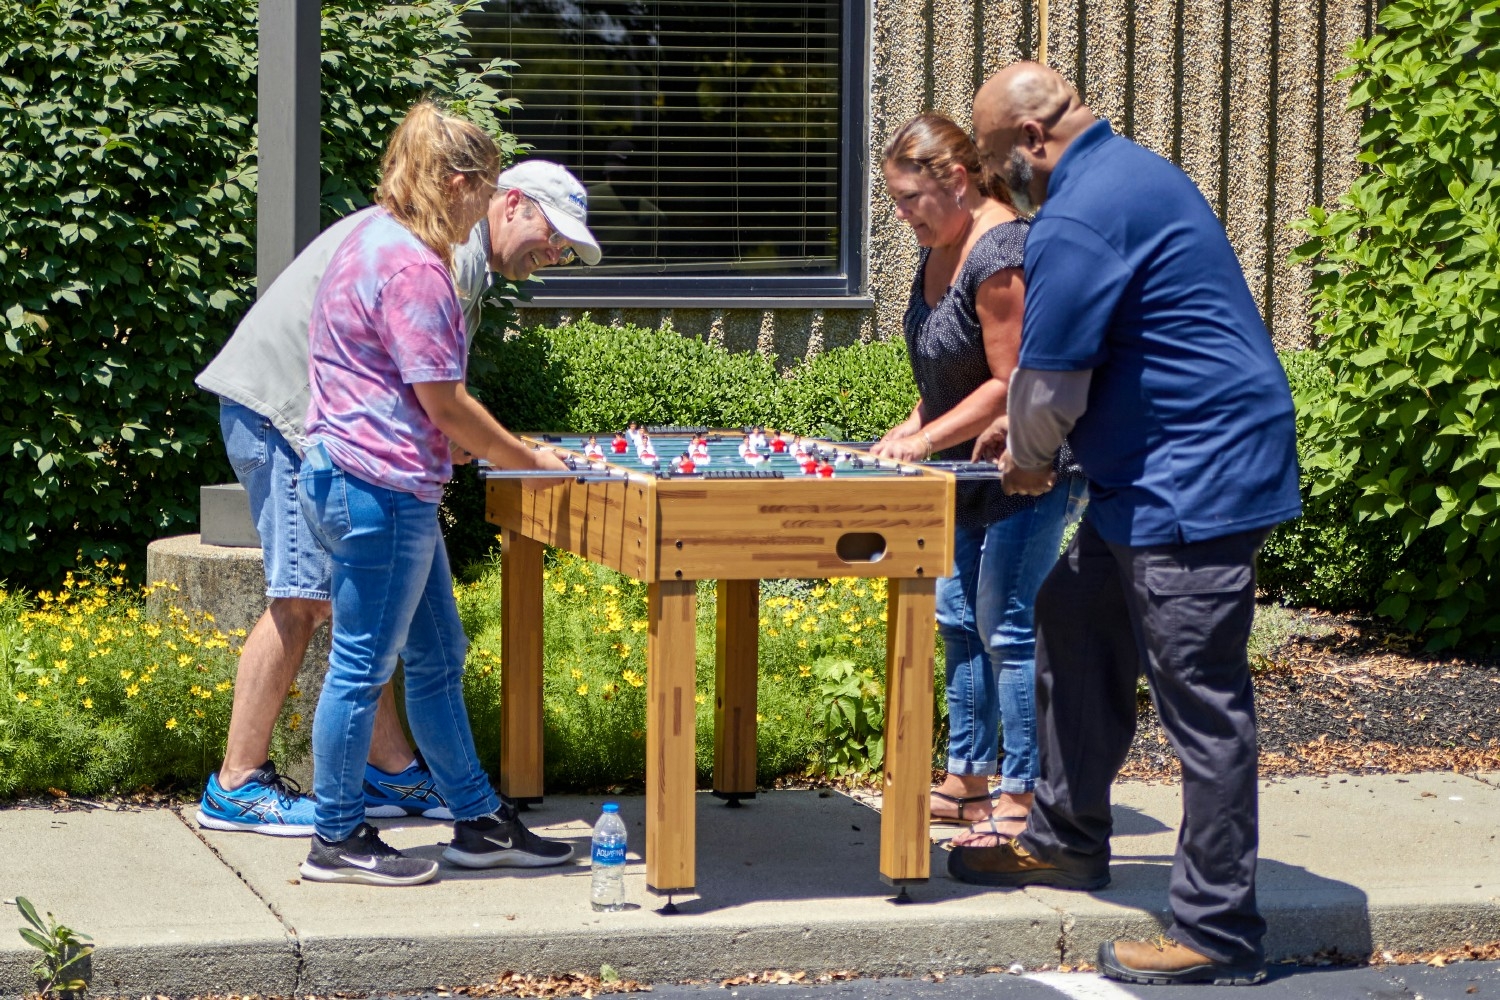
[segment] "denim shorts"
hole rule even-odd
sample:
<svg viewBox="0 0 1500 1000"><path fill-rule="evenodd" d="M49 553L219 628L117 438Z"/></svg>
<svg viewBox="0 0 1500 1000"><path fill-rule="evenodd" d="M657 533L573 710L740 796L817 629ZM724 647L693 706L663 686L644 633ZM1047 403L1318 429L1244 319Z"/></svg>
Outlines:
<svg viewBox="0 0 1500 1000"><path fill-rule="evenodd" d="M331 557L304 518L296 487L301 458L269 419L240 404L221 398L220 423L227 454L235 473L248 494L250 513L261 539L268 598L289 597L329 601L332 570Z"/></svg>

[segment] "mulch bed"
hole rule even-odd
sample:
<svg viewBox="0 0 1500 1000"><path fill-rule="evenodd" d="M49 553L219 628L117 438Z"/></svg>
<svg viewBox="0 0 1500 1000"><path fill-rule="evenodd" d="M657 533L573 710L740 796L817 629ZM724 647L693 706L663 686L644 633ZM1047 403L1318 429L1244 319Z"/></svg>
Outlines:
<svg viewBox="0 0 1500 1000"><path fill-rule="evenodd" d="M1493 659L1424 653L1373 621L1317 613L1299 613L1287 637L1254 664L1262 775L1269 776L1402 773L1425 771L1500 771L1500 664ZM1137 733L1121 777L1175 780L1180 767L1150 704L1144 695Z"/></svg>

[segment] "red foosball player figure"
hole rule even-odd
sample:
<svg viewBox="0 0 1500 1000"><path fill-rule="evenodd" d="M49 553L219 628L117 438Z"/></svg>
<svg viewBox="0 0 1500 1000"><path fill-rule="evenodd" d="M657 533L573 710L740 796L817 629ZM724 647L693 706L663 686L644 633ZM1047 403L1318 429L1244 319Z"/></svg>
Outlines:
<svg viewBox="0 0 1500 1000"><path fill-rule="evenodd" d="M611 449L614 454L625 454L628 449L628 442L624 435L620 433L616 433L611 445Z"/></svg>
<svg viewBox="0 0 1500 1000"><path fill-rule="evenodd" d="M817 471L817 461L810 456L805 456L800 463L801 468L805 475L814 475Z"/></svg>
<svg viewBox="0 0 1500 1000"><path fill-rule="evenodd" d="M679 472L685 474L691 474L695 472L696 466L692 457L689 453L684 452L675 463Z"/></svg>
<svg viewBox="0 0 1500 1000"><path fill-rule="evenodd" d="M835 471L834 465L824 460L823 462L817 465L817 475L822 478L833 478Z"/></svg>
<svg viewBox="0 0 1500 1000"><path fill-rule="evenodd" d="M771 451L776 454L781 454L786 452L788 444L779 431L775 431L769 443Z"/></svg>

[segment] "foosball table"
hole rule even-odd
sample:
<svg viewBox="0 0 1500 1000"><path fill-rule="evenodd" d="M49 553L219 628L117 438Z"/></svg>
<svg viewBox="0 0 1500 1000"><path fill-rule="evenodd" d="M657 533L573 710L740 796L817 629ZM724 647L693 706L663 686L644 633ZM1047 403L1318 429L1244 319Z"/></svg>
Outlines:
<svg viewBox="0 0 1500 1000"><path fill-rule="evenodd" d="M697 580L718 582L713 793L733 804L755 794L760 579L882 576L888 580L885 756L879 868L885 882L898 886L928 879L936 580L952 572L955 473L936 464L914 465L881 460L856 447L749 432L638 431L617 435L522 435L531 448L551 450L571 466L568 474L492 470L487 475L487 519L502 528L502 679L501 792L516 801L538 801L543 794L542 601L544 546L555 545L648 584L645 861L648 887L655 894L691 893L695 885L695 657ZM554 486L537 490L527 479L545 477Z"/></svg>

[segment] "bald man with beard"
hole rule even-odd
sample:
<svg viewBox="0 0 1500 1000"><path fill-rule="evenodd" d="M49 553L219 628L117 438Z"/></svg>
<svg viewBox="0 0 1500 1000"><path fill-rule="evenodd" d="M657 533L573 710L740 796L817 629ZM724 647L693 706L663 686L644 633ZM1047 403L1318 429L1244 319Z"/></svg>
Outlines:
<svg viewBox="0 0 1500 1000"><path fill-rule="evenodd" d="M1036 63L1018 63L993 76L976 96L973 121L982 158L1010 189L1017 207L1036 210L1025 253L1026 301L1019 361L1010 385L1007 414L979 438L976 454L997 457L1007 491L1034 494L1049 485L1052 459L1066 435L1089 480L1090 505L1079 530L1041 588L1036 605L1040 776L1027 829L1006 843L954 848L948 868L957 879L984 885L1099 889L1109 883L1112 785L1136 731L1136 680L1145 672L1157 713L1182 763L1183 816L1169 890L1173 922L1160 942L1116 941L1102 943L1097 964L1104 975L1129 982L1251 984L1265 978L1264 924L1254 896L1258 837L1256 731L1247 646L1254 608L1256 555L1273 525L1300 514L1293 408L1285 376L1223 227L1191 180L1177 166L1111 131L1058 73Z"/></svg>

